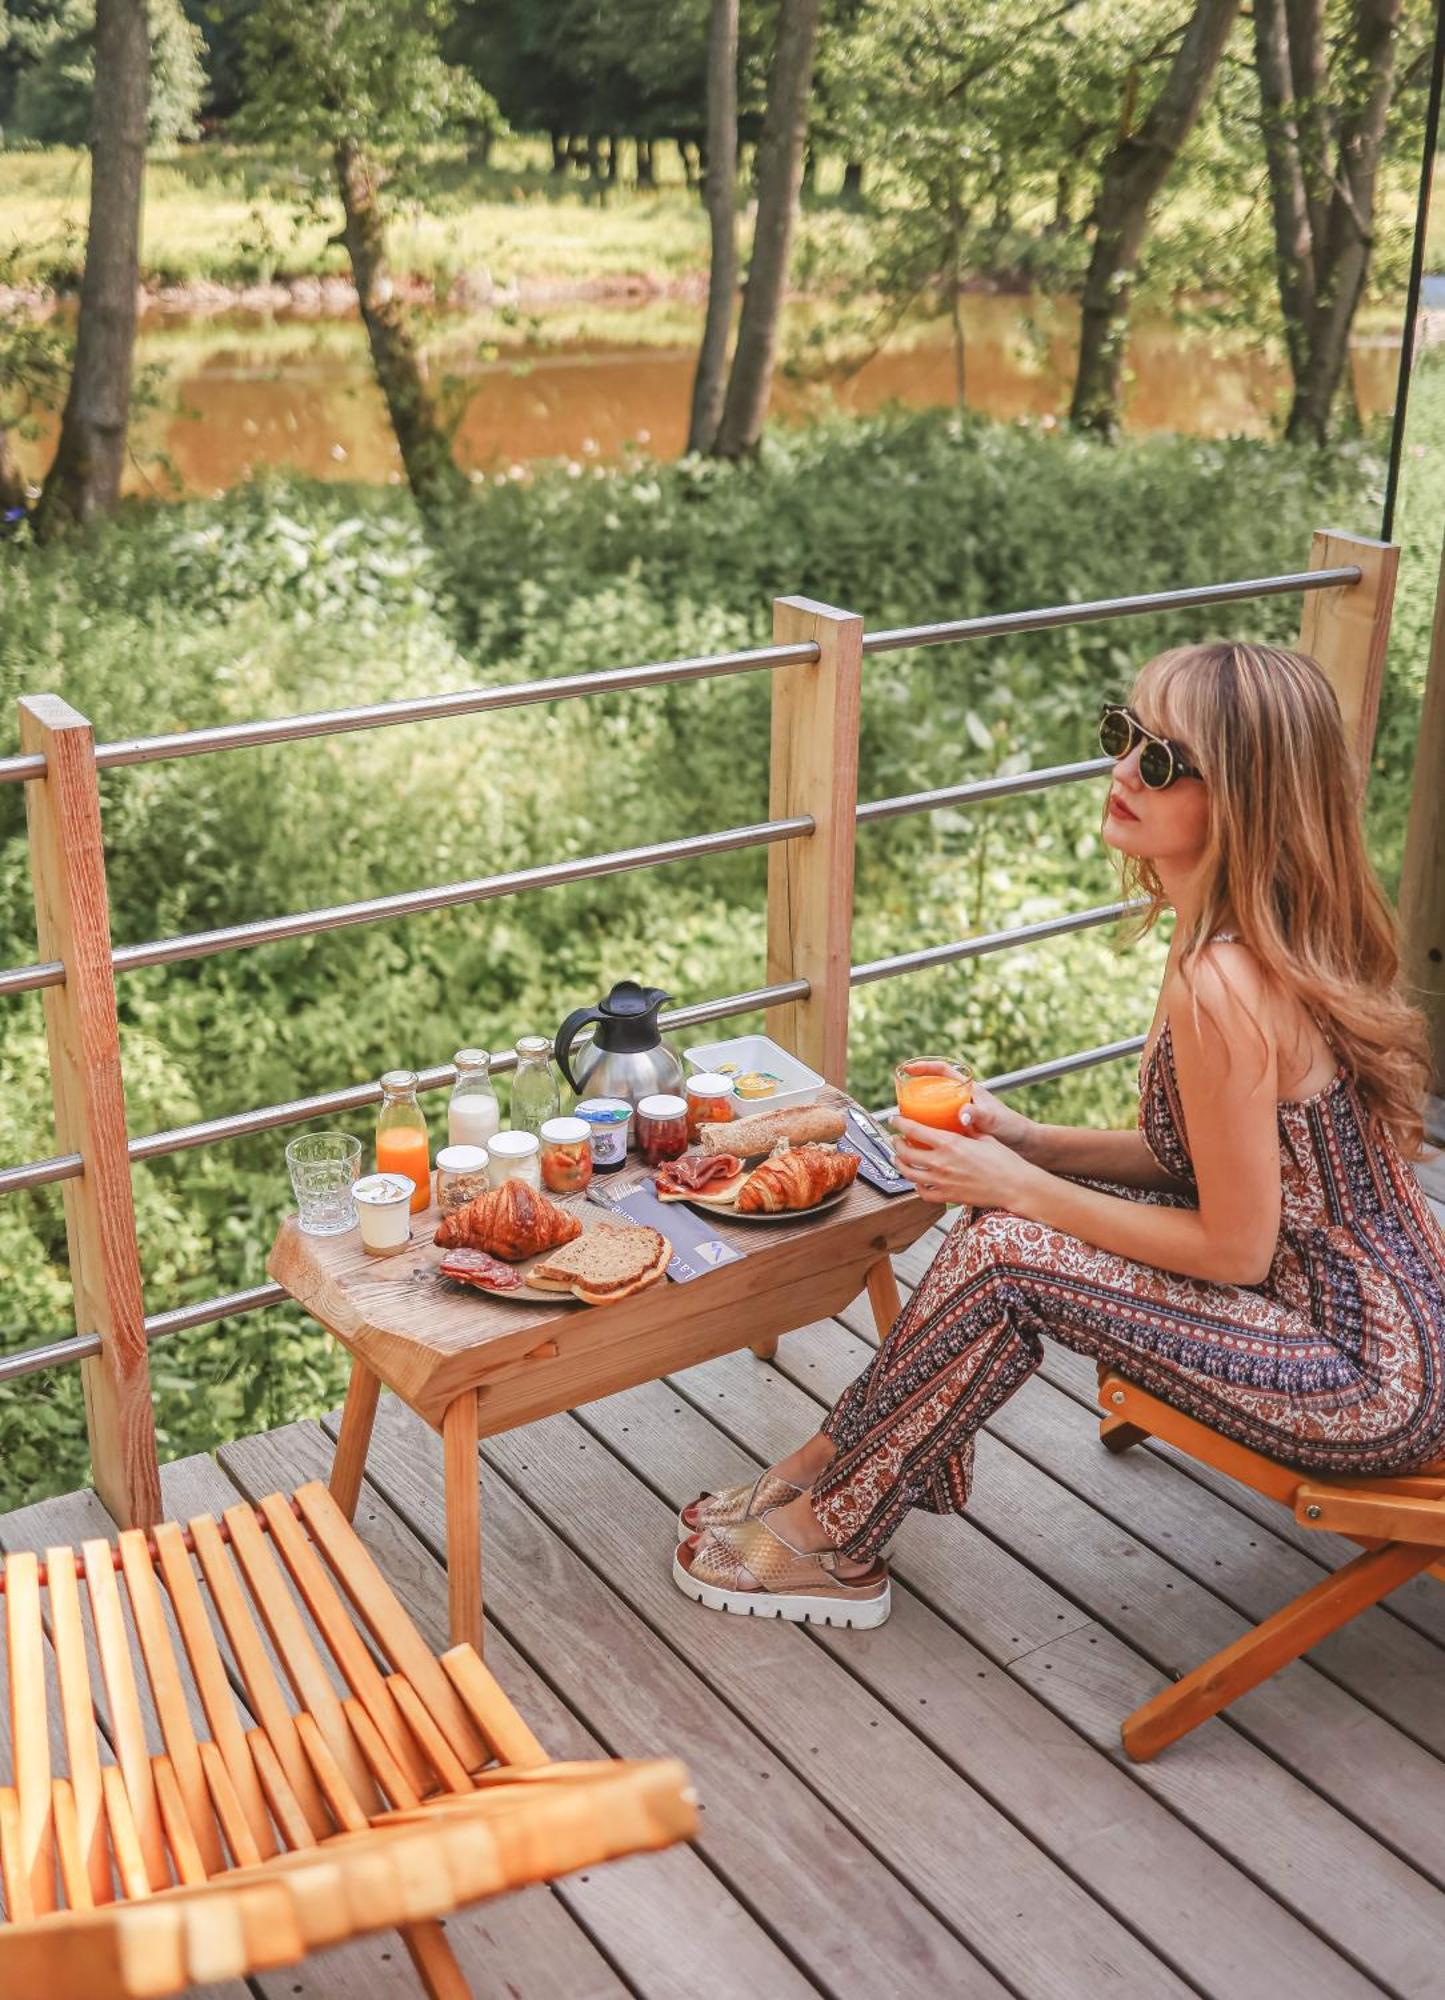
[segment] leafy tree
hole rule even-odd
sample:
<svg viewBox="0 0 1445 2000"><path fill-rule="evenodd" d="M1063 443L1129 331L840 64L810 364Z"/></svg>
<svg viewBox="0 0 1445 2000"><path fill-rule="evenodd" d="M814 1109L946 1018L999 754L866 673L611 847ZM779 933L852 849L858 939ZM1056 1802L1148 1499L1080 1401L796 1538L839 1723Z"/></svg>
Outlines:
<svg viewBox="0 0 1445 2000"><path fill-rule="evenodd" d="M1365 285L1375 244L1379 175L1400 70L1399 49L1406 11L1402 0L1353 0L1343 8L1316 0L1254 0L1253 25L1264 151L1267 160L1278 294L1295 389L1285 432L1292 439L1324 442L1347 361L1350 331Z"/></svg>
<svg viewBox="0 0 1445 2000"><path fill-rule="evenodd" d="M96 0L95 77L91 131L91 188L85 266L82 280L74 363L57 446L36 513L36 532L44 539L116 508L127 440L139 277L139 231L149 88L150 45L145 0Z"/></svg>
<svg viewBox="0 0 1445 2000"><path fill-rule="evenodd" d="M780 0L777 34L769 74L767 104L757 158L758 199L751 255L731 372L713 450L720 457L738 458L755 450L766 415L779 336L779 326L796 219L821 0Z"/></svg>
<svg viewBox="0 0 1445 2000"><path fill-rule="evenodd" d="M1124 345L1133 279L1148 226L1150 212L1203 105L1238 12L1239 0L1196 0L1147 112L1137 114L1137 68L1126 77L1124 106L1117 137L1105 159L1094 215L1094 243L1083 290L1079 360L1070 415L1075 427L1113 438L1119 425Z"/></svg>
<svg viewBox="0 0 1445 2000"><path fill-rule="evenodd" d="M12 135L45 144L79 146L87 143L95 85L96 0L45 0L25 16L11 15L10 38L16 69L8 123ZM199 112L205 85L203 37L182 11L179 0L150 0L150 82L147 122L147 143L162 146L197 137Z"/></svg>
<svg viewBox="0 0 1445 2000"><path fill-rule="evenodd" d="M461 500L467 485L451 454L450 439L387 267L385 187L404 174L420 148L482 115L486 103L475 83L442 55L439 40L450 20L447 0L334 0L320 7L307 0L262 0L246 31L247 121L251 130L325 153L343 211L342 239L348 252L378 383L382 390L412 490L426 513L440 515Z"/></svg>

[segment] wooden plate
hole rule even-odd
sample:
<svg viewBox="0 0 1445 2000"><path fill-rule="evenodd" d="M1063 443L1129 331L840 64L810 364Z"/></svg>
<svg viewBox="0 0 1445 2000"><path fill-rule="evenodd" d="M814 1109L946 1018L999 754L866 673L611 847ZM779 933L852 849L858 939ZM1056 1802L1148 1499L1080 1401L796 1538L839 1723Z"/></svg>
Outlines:
<svg viewBox="0 0 1445 2000"><path fill-rule="evenodd" d="M516 1289L498 1290L467 1284L459 1280L445 1277L438 1266L433 1269L434 1279L445 1287L448 1296L469 1295L506 1304L547 1305L554 1308L587 1306L587 1302L570 1290L558 1291L535 1287L526 1282L527 1273L555 1253L546 1251L507 1267L523 1275L523 1284ZM582 1221L584 1233L595 1227L619 1226L593 1208L583 1209L578 1197L570 1197L565 1204ZM626 1217L620 1219L621 1226L634 1227ZM440 1260L451 1253L438 1249L437 1254Z"/></svg>

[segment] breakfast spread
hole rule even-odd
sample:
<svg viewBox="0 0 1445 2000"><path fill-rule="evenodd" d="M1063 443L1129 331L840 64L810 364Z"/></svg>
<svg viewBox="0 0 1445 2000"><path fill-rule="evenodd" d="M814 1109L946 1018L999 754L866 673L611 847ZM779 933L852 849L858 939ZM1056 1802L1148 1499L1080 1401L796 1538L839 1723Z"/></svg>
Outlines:
<svg viewBox="0 0 1445 2000"><path fill-rule="evenodd" d="M702 1130L699 1143L705 1155L725 1152L747 1158L770 1152L782 1140L791 1146L836 1142L846 1132L846 1121L842 1111L826 1106L807 1106L764 1113L735 1121L725 1126L709 1126Z"/></svg>
<svg viewBox="0 0 1445 2000"><path fill-rule="evenodd" d="M533 1289L568 1292L588 1305L614 1304L661 1280L671 1256L671 1246L659 1232L648 1227L602 1222L532 1268L527 1281Z"/></svg>
<svg viewBox="0 0 1445 2000"><path fill-rule="evenodd" d="M522 1181L513 1179L481 1195L467 1205L442 1218L432 1240L440 1247L480 1250L515 1264L568 1243L583 1234L580 1219Z"/></svg>
<svg viewBox="0 0 1445 2000"><path fill-rule="evenodd" d="M886 1194L911 1191L864 1115L778 1043L759 1033L686 1050L689 1074L661 1034L662 990L623 980L600 1005L571 1015L553 1044L536 1035L518 1041L509 1130L501 1127L489 1056L482 1048L459 1050L451 1073L393 1070L382 1077L375 1173L355 1185L353 1221L368 1256L395 1256L428 1239L446 1255L426 1262L438 1276L483 1293L543 1304L552 1293L597 1306L628 1297L668 1276L683 1283L746 1255L707 1215L743 1222L804 1220L844 1199L859 1175ZM905 1110L927 1118L936 1092L938 1123L952 1123L972 1081L967 1069L939 1058L902 1065L897 1073ZM455 1075L446 1110L446 1142L432 1159L427 1123L416 1095ZM635 1157L651 1172L611 1194L599 1180ZM582 1101L563 1117L551 1062L554 1046L559 1069ZM583 1196L612 1213L602 1227L576 1198ZM847 1113L860 1122L862 1136L850 1139ZM409 1216L425 1213L415 1238ZM661 1204L686 1204L666 1218Z"/></svg>

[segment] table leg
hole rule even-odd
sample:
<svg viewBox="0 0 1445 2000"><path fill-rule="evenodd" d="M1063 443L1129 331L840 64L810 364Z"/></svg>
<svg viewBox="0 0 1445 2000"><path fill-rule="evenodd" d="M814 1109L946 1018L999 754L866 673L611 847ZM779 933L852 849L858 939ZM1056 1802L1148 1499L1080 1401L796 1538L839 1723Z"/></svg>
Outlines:
<svg viewBox="0 0 1445 2000"><path fill-rule="evenodd" d="M483 1651L480 1476L477 1391L468 1389L448 1406L443 1419L444 1473L450 1635L452 1643L470 1642L479 1654Z"/></svg>
<svg viewBox="0 0 1445 2000"><path fill-rule="evenodd" d="M779 1336L774 1336L749 1343L750 1351L762 1360L769 1361L775 1356L779 1343Z"/></svg>
<svg viewBox="0 0 1445 2000"><path fill-rule="evenodd" d="M880 1340L886 1340L903 1308L891 1259L886 1253L869 1270L866 1282L868 1295Z"/></svg>
<svg viewBox="0 0 1445 2000"><path fill-rule="evenodd" d="M354 1518L381 1385L379 1376L358 1358L354 1358L330 1479L330 1493L349 1521Z"/></svg>

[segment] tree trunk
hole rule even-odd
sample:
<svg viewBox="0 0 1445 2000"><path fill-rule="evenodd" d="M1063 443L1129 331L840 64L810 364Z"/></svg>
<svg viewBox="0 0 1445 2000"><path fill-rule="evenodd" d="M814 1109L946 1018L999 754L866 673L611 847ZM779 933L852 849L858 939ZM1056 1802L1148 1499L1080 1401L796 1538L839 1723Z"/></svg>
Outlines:
<svg viewBox="0 0 1445 2000"><path fill-rule="evenodd" d="M708 165L704 195L710 221L711 247L707 312L694 381L687 449L693 452L709 452L715 442L722 414L726 379L726 357L738 271L736 236L737 79L739 0L713 0L710 17L706 80L707 153Z"/></svg>
<svg viewBox="0 0 1445 2000"><path fill-rule="evenodd" d="M555 176L562 176L567 172L570 161L570 140L569 135L554 130L550 135L552 155L551 174Z"/></svg>
<svg viewBox="0 0 1445 2000"><path fill-rule="evenodd" d="M1336 161L1328 204L1323 207L1322 234L1313 237L1314 291L1304 323L1304 363L1296 375L1295 395L1285 430L1290 441L1325 442L1340 382L1347 367L1350 330L1365 287L1373 241L1376 182L1394 85L1395 47L1402 0L1357 0L1346 68L1348 99L1339 119Z"/></svg>
<svg viewBox="0 0 1445 2000"><path fill-rule="evenodd" d="M782 0L776 46L770 71L766 111L758 151L758 202L749 272L744 294L737 343L715 450L721 457L738 458L756 448L767 411L797 208L803 146L805 139L820 0Z"/></svg>
<svg viewBox="0 0 1445 2000"><path fill-rule="evenodd" d="M36 532L45 538L114 508L118 501L126 448L139 280L139 241L149 87L149 35L146 0L97 0L91 149L92 169L88 233L72 372L56 450L36 512Z"/></svg>
<svg viewBox="0 0 1445 2000"><path fill-rule="evenodd" d="M637 163L637 184L639 188L653 189L656 185L655 170L653 152L653 140L639 137L636 141Z"/></svg>
<svg viewBox="0 0 1445 2000"><path fill-rule="evenodd" d="M349 139L336 148L335 166L345 217L344 235L377 380L384 396L411 489L423 513L438 515L458 504L467 492L467 482L455 463L386 267L385 228L375 167L361 144Z"/></svg>
<svg viewBox="0 0 1445 2000"><path fill-rule="evenodd" d="M851 205L860 203L863 197L864 179L864 166L861 161L850 160L846 162L841 192L844 203Z"/></svg>
<svg viewBox="0 0 1445 2000"><path fill-rule="evenodd" d="M677 141L684 170L686 188L690 191L696 191L699 182L697 150L692 141L684 138Z"/></svg>
<svg viewBox="0 0 1445 2000"><path fill-rule="evenodd" d="M1083 292L1079 363L1070 414L1073 427L1112 439L1118 430L1123 358L1132 281L1147 230L1149 210L1199 114L1238 11L1239 0L1196 0L1195 10L1156 99L1137 130L1125 129L1105 161L1096 213L1096 235Z"/></svg>

